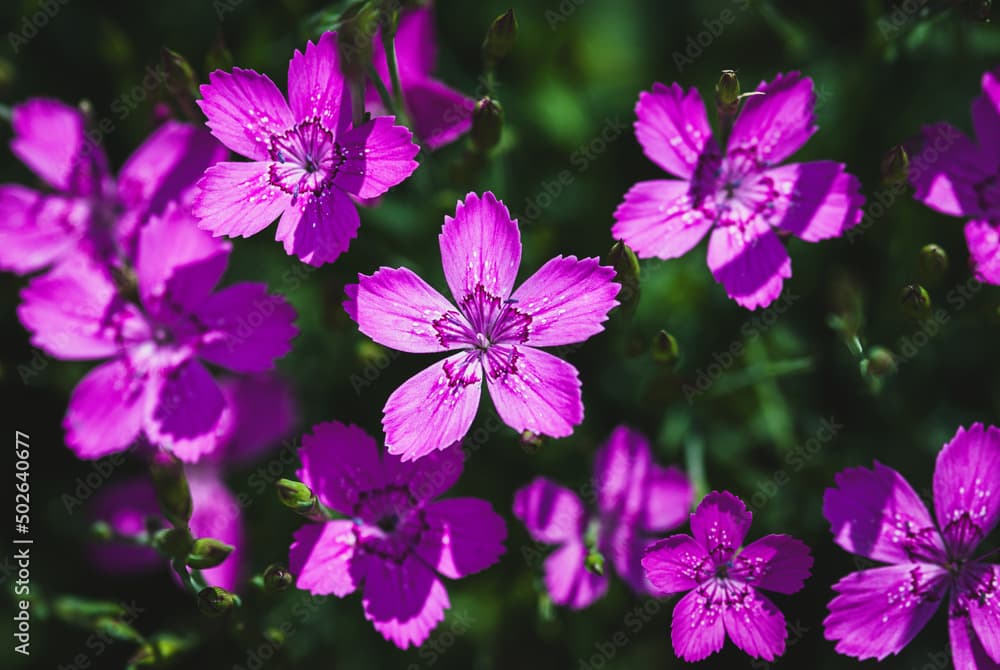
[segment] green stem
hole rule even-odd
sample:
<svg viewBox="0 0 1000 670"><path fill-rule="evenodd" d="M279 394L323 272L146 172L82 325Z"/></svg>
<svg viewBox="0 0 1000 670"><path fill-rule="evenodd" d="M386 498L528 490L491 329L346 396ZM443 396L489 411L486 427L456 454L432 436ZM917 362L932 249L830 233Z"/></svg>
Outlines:
<svg viewBox="0 0 1000 670"><path fill-rule="evenodd" d="M384 106L390 115L397 116L396 107L391 95L372 63L369 63L367 67L368 77L375 87Z"/></svg>
<svg viewBox="0 0 1000 670"><path fill-rule="evenodd" d="M398 61L395 48L395 36L394 31L383 30L382 35L382 41L386 57L387 67L389 73L392 89L392 95L395 102L395 108L400 116L405 117L405 103L403 97L398 65Z"/></svg>
<svg viewBox="0 0 1000 670"><path fill-rule="evenodd" d="M175 559L171 561L171 565L177 575L179 576L184 587L196 597L197 597L201 589L197 586L183 561L179 559Z"/></svg>

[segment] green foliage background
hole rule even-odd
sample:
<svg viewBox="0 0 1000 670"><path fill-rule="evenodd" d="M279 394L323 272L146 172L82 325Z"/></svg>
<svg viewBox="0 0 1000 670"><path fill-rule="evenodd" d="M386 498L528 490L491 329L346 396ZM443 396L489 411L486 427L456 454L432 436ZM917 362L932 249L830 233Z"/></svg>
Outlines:
<svg viewBox="0 0 1000 670"><path fill-rule="evenodd" d="M914 203L906 189L860 237L813 244L790 240L794 277L784 285L790 306L781 316L747 312L728 299L705 267L705 243L680 260L643 262L640 305L632 320L615 312L606 332L565 356L580 369L587 417L573 436L526 451L506 427L478 440L454 494L489 499L509 521L508 551L498 566L448 586L453 610L423 650L400 652L386 643L363 618L359 595L313 603L303 592L247 597L247 606L232 620L205 620L164 571L144 578L108 578L87 563L84 513L67 514L62 500L95 466L74 459L63 444L60 423L69 392L88 365L51 361L23 382L19 371L36 356L14 314L23 279L0 276L0 366L5 432L28 431L32 442L33 585L40 599L28 661L3 644L3 667L67 668L81 652L98 668L122 667L135 646L119 641L97 654L90 632L43 614L45 599L60 593L136 602L146 610L133 625L145 634L168 630L193 636L199 644L177 667L232 668L266 645L261 628L292 624L284 646L263 668L680 668L669 643L670 600L655 606L637 599L615 578L608 596L584 612L540 607L539 551L509 512L514 490L539 474L578 488L588 482L593 454L616 423L628 422L651 436L659 461L691 467L702 491L726 488L756 503L751 539L770 532L791 533L812 545L817 563L804 591L775 601L802 634L773 667L831 669L871 667L837 655L821 633L831 583L857 566L832 542L821 512L822 493L839 469L879 460L900 470L920 490L929 490L935 455L960 424L997 421L1000 408L997 287L960 294L970 276L960 223ZM631 183L662 175L642 154L630 128L637 94L657 81L698 87L709 100L720 69L737 69L745 91L783 71L800 69L817 83L819 131L794 160L834 159L861 178L868 198L883 193L878 164L885 151L938 119L971 131L969 107L983 72L1000 64L1000 33L955 11L924 15L941 3L913 0L914 15L877 0L842 2L596 0L438 1L439 78L471 94L481 69L479 46L491 18L514 5L521 25L516 51L500 67L498 96L507 112L503 143L482 172L456 171L462 142L427 157L415 176L362 215L361 235L337 263L295 278L304 268L265 233L236 243L226 281L262 279L295 303L301 333L279 369L293 382L301 413L293 442L315 422L333 419L356 423L379 436L381 407L390 392L434 357L404 354L391 360L359 334L340 308L343 286L359 272L404 264L443 289L436 236L443 219L467 190L492 190L521 217L525 254L521 280L555 254L608 255L612 213ZM91 101L97 115L116 119L105 144L116 167L153 127L149 100L120 118L112 104L137 86L166 45L199 64L221 34L237 65L268 73L283 90L288 57L306 41L305 20L324 6L307 0L142 2L71 0L18 53L0 44L0 97L7 106L33 95ZM257 467L229 473L228 484L250 502L245 511L253 572L285 559L298 518L279 507L269 485L278 475L266 459ZM949 320L927 339L898 309L899 289L917 279L917 251L928 242L940 243L952 260L947 276L927 288ZM875 393L828 318L837 312L861 319L861 342L906 352L905 340L924 343ZM930 668L948 640L941 612L889 668ZM647 345L660 328L676 336L682 356L676 371L653 363ZM0 7L1 33L18 32L39 3L13 0ZM735 342L743 347L708 390L687 401L683 388L712 373ZM704 668L764 667L728 646ZM4 150L0 181L31 182L29 172ZM813 452L822 421L842 426ZM132 462L114 471L112 480L142 470ZM11 620L4 615L0 629L10 641ZM481 411L472 436L490 414Z"/></svg>

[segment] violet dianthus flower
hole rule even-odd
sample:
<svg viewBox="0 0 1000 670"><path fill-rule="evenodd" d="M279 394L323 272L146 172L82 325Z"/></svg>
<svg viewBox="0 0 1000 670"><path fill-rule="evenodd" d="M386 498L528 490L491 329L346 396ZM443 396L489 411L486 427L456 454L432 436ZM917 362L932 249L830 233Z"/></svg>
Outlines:
<svg viewBox="0 0 1000 670"><path fill-rule="evenodd" d="M934 124L923 129L923 148L914 157L909 175L915 189L914 198L941 213L968 219L964 231L976 277L983 282L1000 285L1000 69L984 74L982 78L982 94L972 102L972 119L978 143L974 143L961 131L946 123Z"/></svg>
<svg viewBox="0 0 1000 670"><path fill-rule="evenodd" d="M593 483L581 488L580 493L589 502L596 502L594 513L588 514L578 494L544 477L539 477L515 493L513 510L537 542L560 545L545 561L545 584L553 603L576 609L585 608L603 595L609 585L609 575L592 572L586 565L589 552L594 550L609 558L617 574L638 594L652 593L641 567L642 552L655 534L672 530L684 521L692 503L693 489L686 476L677 467L663 468L653 462L649 443L642 434L625 426L618 426L595 456Z"/></svg>
<svg viewBox="0 0 1000 670"><path fill-rule="evenodd" d="M143 433L152 444L169 449L184 461L193 462L217 447L225 427L227 399L202 360L239 373L270 370L275 360L290 351L290 341L296 333L294 310L283 298L268 294L265 284L244 282L213 291L227 265L229 245L201 231L183 207L174 203L139 230L134 282L127 276L114 277L109 269L85 255L77 255L31 281L23 291L18 317L31 334L31 342L53 357L68 360L111 359L89 372L73 390L65 418L66 442L78 457L92 459L125 449ZM127 296L134 289L138 298Z"/></svg>
<svg viewBox="0 0 1000 670"><path fill-rule="evenodd" d="M656 83L651 92L641 92L636 108L635 134L647 157L677 179L639 182L632 187L616 210L613 235L630 246L640 257L677 258L687 253L711 230L706 261L713 275L733 300L749 310L767 306L780 295L785 278L791 277L791 261L780 234L789 233L809 242L840 236L863 217L859 181L838 162L824 161L778 165L802 147L817 128L814 122L815 97L812 80L793 72L759 84L756 95L747 97L732 127L723 153L713 135L702 99L694 88L687 93L676 83L669 87Z"/></svg>
<svg viewBox="0 0 1000 670"><path fill-rule="evenodd" d="M752 514L741 500L729 492L712 492L705 497L691 516L691 535L681 534L670 536L647 548L642 565L652 586L664 594L688 591L673 608L671 636L675 653L687 662L700 661L721 650L727 635L735 645L750 656L770 662L784 653L788 634L784 616L760 590L789 594L799 591L810 574L813 560L805 543L787 535L770 534L742 547L752 520Z"/></svg>
<svg viewBox="0 0 1000 670"><path fill-rule="evenodd" d="M330 422L315 426L312 434L303 437L300 455L303 465L298 476L326 507L349 517L301 526L290 549L289 566L298 587L317 595L346 596L361 587L364 614L378 632L401 649L423 643L443 618L450 603L441 576L456 580L494 565L504 550L506 524L487 501L476 498L435 499L455 484L462 471L464 454L458 447L435 453L417 462L403 463L399 457L384 453L373 439L356 426Z"/></svg>
<svg viewBox="0 0 1000 670"><path fill-rule="evenodd" d="M0 184L0 268L23 274L39 270L77 253L86 253L101 263L116 265L133 255L135 235L148 216L161 214L169 201L190 199L189 191L206 168L226 158L228 153L206 130L171 120L158 127L122 166L116 179L109 171L108 161L93 132L88 133L82 112L57 100L34 98L13 107L12 120L14 135L10 148L49 188L43 192L16 184Z"/></svg>
<svg viewBox="0 0 1000 670"><path fill-rule="evenodd" d="M447 216L439 238L444 275L458 308L409 269L381 268L371 276L359 275L359 284L348 286L345 308L363 332L378 343L397 350L416 353L458 351L405 381L385 402L383 421L388 451L410 460L452 445L466 435L477 413L484 380L499 417L511 428L558 437L568 436L584 417L578 371L568 363L535 347L579 343L600 332L621 286L612 281L616 272L593 258L579 260L574 256L553 258L512 292L522 253L518 224L490 191L480 197L471 192L458 204L454 218Z"/></svg>
<svg viewBox="0 0 1000 670"><path fill-rule="evenodd" d="M933 500L936 524L917 492L898 472L875 461L874 469L851 468L836 475L836 488L826 489L823 514L830 523L835 542L850 553L890 565L851 573L832 587L838 594L829 604L830 613L824 622L826 639L836 641L837 652L860 659L882 659L900 652L923 628L942 603L946 601L952 658L955 670L995 670L1000 667L1000 565L984 562L985 556L975 557L976 549L1000 521L1000 429L976 423L968 430L961 428L938 454L933 479Z"/></svg>
<svg viewBox="0 0 1000 670"><path fill-rule="evenodd" d="M201 227L218 236L247 237L258 233L280 216L275 239L283 242L286 252L315 267L333 261L348 248L361 223L352 195L362 199L376 198L411 175L418 165L413 159L419 150L407 128L394 125L394 117L377 117L357 126L351 125L349 97L339 65L334 33L325 33L316 45L308 41L304 54L297 50L288 64L288 102L269 78L252 70L236 68L231 72L217 71L210 74L210 83L201 87L202 99L198 101L213 135L232 151L252 159L248 162L222 162L207 170L199 182L193 209Z"/></svg>

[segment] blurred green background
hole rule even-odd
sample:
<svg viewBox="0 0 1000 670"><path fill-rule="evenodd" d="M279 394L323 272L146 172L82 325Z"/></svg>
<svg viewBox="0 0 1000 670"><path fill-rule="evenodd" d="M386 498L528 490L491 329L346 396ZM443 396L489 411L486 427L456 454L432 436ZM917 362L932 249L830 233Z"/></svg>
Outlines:
<svg viewBox="0 0 1000 670"><path fill-rule="evenodd" d="M488 498L509 522L508 552L493 569L448 585L453 609L423 649L401 652L384 641L363 618L359 595L313 601L303 592L247 597L247 607L230 620L204 619L164 571L144 578L107 578L85 560L86 522L59 502L95 465L75 460L62 442L60 423L69 392L89 365L50 361L24 381L18 371L36 356L14 314L23 279L0 275L0 370L5 432L26 431L33 441L33 586L43 599L59 594L136 602L146 610L133 625L147 635L164 630L194 636L199 644L177 667L204 668L595 668L680 667L668 641L671 601L638 600L614 577L609 595L581 613L540 607L540 565L525 558L534 545L509 510L514 490L540 474L577 489L587 482L594 452L615 425L626 421L652 437L659 461L689 467L702 489L730 489L755 508L750 540L771 532L791 533L814 547L814 574L800 594L774 597L793 629L788 651L773 667L831 669L875 666L836 655L821 631L831 584L857 565L832 542L821 512L822 493L839 469L879 460L900 470L919 491L929 490L935 455L959 426L1000 416L999 288L974 286L961 298L970 275L961 223L914 203L907 188L859 237L812 244L789 240L794 276L785 283L785 313L747 312L726 297L705 266L705 242L679 261L643 261L640 305L631 320L618 309L604 333L564 355L580 369L587 417L572 437L527 450L507 427L474 441L464 476L450 494ZM381 409L388 394L434 357L406 354L389 359L357 331L340 307L344 283L381 265L405 265L444 289L436 237L443 219L467 190L493 190L522 220L524 278L553 255L608 256L612 213L631 183L662 175L642 154L631 130L637 94L657 81L698 87L709 100L720 69L737 69L745 91L783 71L800 69L817 84L819 131L794 160L842 160L862 181L870 203L881 192L880 162L887 149L912 137L923 123L944 120L970 131L969 106L984 71L1000 65L1000 32L945 2L910 0L902 10L889 2L546 0L466 2L437 1L438 77L471 95L481 71L480 44L491 19L512 5L521 24L516 50L498 69L498 96L507 114L503 141L482 171L458 170L464 140L427 157L414 177L363 214L360 236L337 262L310 273L273 241L273 229L237 243L225 281L263 279L295 303L301 333L279 368L293 383L301 417L292 442L319 420L354 422L379 436ZM238 65L267 73L284 89L288 57L308 38L305 19L324 8L320 2L239 0L151 2L53 0L56 15L15 54L8 38L0 47L0 100L7 106L35 95L90 102L100 117L137 86L167 45L199 65L221 37ZM250 501L244 512L253 573L286 558L292 532L302 523L263 487L279 475L250 468L229 473L228 484ZM35 613L30 660L12 653L10 616L3 616L3 667L67 668L82 651L97 668L121 668L136 647L119 641L95 656L86 631ZM933 241L952 259L946 276L926 287L948 319L933 335L900 312L899 291L918 277L918 251ZM875 382L859 373L859 360L830 325L831 314L855 329L865 350L877 344L908 355L897 372ZM889 668L933 668L948 640L943 609ZM116 167L153 127L151 99L118 122L105 144ZM647 346L661 328L676 336L682 357L675 369L654 363ZM19 33L40 3L8 0L0 9L2 34ZM704 668L765 667L727 645ZM0 181L30 183L34 177L4 149ZM294 630L276 653L258 631L285 622ZM718 379L689 402L684 392L702 373ZM817 441L824 419L839 425L830 440ZM142 470L138 463L116 469L113 480ZM744 349L728 363L724 353L736 342ZM470 436L492 414L482 410ZM374 381L357 389L367 370Z"/></svg>

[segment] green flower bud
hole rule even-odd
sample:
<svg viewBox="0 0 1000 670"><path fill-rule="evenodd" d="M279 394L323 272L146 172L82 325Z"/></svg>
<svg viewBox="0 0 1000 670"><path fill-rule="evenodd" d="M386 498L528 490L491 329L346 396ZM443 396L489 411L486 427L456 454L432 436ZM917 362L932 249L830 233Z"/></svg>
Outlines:
<svg viewBox="0 0 1000 670"><path fill-rule="evenodd" d="M738 78L734 70L722 70L720 78L716 86L716 92L718 104L727 107L737 105L740 99L741 92Z"/></svg>
<svg viewBox="0 0 1000 670"><path fill-rule="evenodd" d="M588 554L585 561L585 566L587 570L599 576L603 576L605 559L601 553L595 549L592 549Z"/></svg>
<svg viewBox="0 0 1000 670"><path fill-rule="evenodd" d="M337 46L342 73L350 80L359 80L365 76L365 70L372 60L373 48L372 41L378 27L378 14L372 3L357 3L349 7L341 16L337 33Z"/></svg>
<svg viewBox="0 0 1000 670"><path fill-rule="evenodd" d="M203 588L198 594L198 606L200 611L207 616L212 617L218 617L224 615L239 604L239 598L234 594L220 587L214 586Z"/></svg>
<svg viewBox="0 0 1000 670"><path fill-rule="evenodd" d="M233 546L221 542L213 538L201 538L195 540L187 558L187 566L196 569L206 569L216 567L225 561L233 550Z"/></svg>
<svg viewBox="0 0 1000 670"><path fill-rule="evenodd" d="M286 507L307 518L314 520L325 520L326 518L317 499L309 487L298 481L286 479L281 479L276 482L276 487L279 499Z"/></svg>
<svg viewBox="0 0 1000 670"><path fill-rule="evenodd" d="M263 584L266 591L273 593L284 591L292 585L294 578L284 565L276 564L271 564L263 571Z"/></svg>
<svg viewBox="0 0 1000 670"><path fill-rule="evenodd" d="M909 158L905 149L900 145L895 145L885 154L881 162L881 172L884 184L900 184L906 182L908 177L909 165Z"/></svg>
<svg viewBox="0 0 1000 670"><path fill-rule="evenodd" d="M928 244L921 249L918 261L918 265L921 276L927 281L931 282L941 279L947 271L949 266L948 256L944 249L936 244Z"/></svg>
<svg viewBox="0 0 1000 670"><path fill-rule="evenodd" d="M487 96L479 100L476 104L473 112L470 136L475 147L479 152L483 153L495 147L499 142L502 134L504 114L503 109L499 102Z"/></svg>
<svg viewBox="0 0 1000 670"><path fill-rule="evenodd" d="M616 241L609 252L608 258L610 263L616 272L616 280L621 286L617 298L624 312L631 317L637 307L640 295L640 267L638 259L634 251L621 241Z"/></svg>
<svg viewBox="0 0 1000 670"><path fill-rule="evenodd" d="M902 311L907 316L914 319L922 319L927 317L931 311L931 299L926 289L918 284L911 284L906 286L901 290L899 298Z"/></svg>
<svg viewBox="0 0 1000 670"><path fill-rule="evenodd" d="M654 361L661 364L672 366L676 364L679 359L679 348L676 339L669 333L664 330L660 330L654 337L651 349L651 353Z"/></svg>
<svg viewBox="0 0 1000 670"><path fill-rule="evenodd" d="M518 25L514 9L508 9L505 13L497 17L492 23L483 42L482 51L488 63L492 66L499 62L512 51L517 38Z"/></svg>
<svg viewBox="0 0 1000 670"><path fill-rule="evenodd" d="M871 348L866 359L863 362L862 372L877 377L883 377L895 371L896 367L896 361L895 357L891 351L881 346L876 346Z"/></svg>
<svg viewBox="0 0 1000 670"><path fill-rule="evenodd" d="M536 454L541 448L544 442L542 436L539 434L529 430L524 430L520 437L520 443L523 450L530 455Z"/></svg>
<svg viewBox="0 0 1000 670"><path fill-rule="evenodd" d="M189 488L182 464L176 457L169 453L161 450L154 456L150 466L150 470L157 498L165 517L174 525L180 527L186 527L193 510L193 505Z"/></svg>
<svg viewBox="0 0 1000 670"><path fill-rule="evenodd" d="M93 539L101 541L110 541L114 536L114 532L110 525L103 521L97 521L90 526L90 534Z"/></svg>

